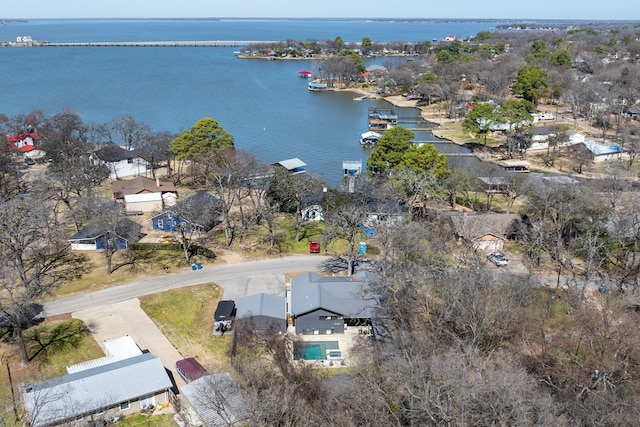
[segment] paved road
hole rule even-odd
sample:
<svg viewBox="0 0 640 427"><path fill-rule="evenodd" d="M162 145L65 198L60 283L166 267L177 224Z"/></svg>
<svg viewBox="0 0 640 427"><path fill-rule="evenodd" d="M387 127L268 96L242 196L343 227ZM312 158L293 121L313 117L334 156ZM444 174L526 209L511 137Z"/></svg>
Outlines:
<svg viewBox="0 0 640 427"><path fill-rule="evenodd" d="M318 271L320 263L328 258L321 256L291 256L280 258L246 262L234 264L209 267L205 265L203 269L194 271L190 270L137 281L122 285L89 293L72 296L44 303L43 315L50 316L68 313L127 300L133 298L169 290L211 282L215 282L224 289L224 298L236 300L245 295L264 292L279 295L284 295L284 274L290 272Z"/></svg>

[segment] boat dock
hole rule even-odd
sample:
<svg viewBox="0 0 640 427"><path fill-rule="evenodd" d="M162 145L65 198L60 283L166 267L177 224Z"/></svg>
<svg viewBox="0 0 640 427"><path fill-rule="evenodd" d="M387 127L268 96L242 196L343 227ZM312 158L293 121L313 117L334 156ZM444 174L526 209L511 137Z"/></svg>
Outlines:
<svg viewBox="0 0 640 427"><path fill-rule="evenodd" d="M124 41L102 42L38 42L24 43L10 42L0 44L0 46L25 47L241 47L253 44L268 43L276 43L269 41L257 41L237 40L233 41L227 40L217 40L213 41L140 41L130 42Z"/></svg>

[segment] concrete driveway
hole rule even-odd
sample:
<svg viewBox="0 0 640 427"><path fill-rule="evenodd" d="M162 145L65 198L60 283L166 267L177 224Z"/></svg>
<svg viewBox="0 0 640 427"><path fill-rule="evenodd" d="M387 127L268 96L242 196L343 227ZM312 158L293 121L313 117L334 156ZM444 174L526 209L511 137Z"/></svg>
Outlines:
<svg viewBox="0 0 640 427"><path fill-rule="evenodd" d="M140 307L140 301L137 297L124 301L90 308L72 313L72 317L82 320L90 329L94 338L104 350L103 341L129 335L142 351L147 350L161 359L164 366L172 372L174 383L181 388L185 383L175 370L175 363L183 357L175 348Z"/></svg>
<svg viewBox="0 0 640 427"><path fill-rule="evenodd" d="M295 256L268 260L255 261L207 268L193 272L189 270L174 274L151 278L104 290L70 297L45 303L45 315L51 315L72 312L72 317L82 320L90 329L94 337L104 350L103 341L129 335L143 351L147 350L161 359L163 364L173 375L174 382L180 389L185 383L175 370L175 362L190 355L181 355L141 308L138 296L146 295L201 283L214 282L224 289L223 298L237 300L244 296L259 293L266 293L285 296L285 272L317 271L319 264L326 258L319 256Z"/></svg>

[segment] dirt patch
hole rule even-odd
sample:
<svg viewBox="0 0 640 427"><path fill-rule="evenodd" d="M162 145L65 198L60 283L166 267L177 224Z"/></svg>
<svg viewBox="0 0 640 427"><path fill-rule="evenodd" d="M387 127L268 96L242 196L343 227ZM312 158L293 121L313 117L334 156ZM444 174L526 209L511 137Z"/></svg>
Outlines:
<svg viewBox="0 0 640 427"><path fill-rule="evenodd" d="M238 252L229 250L221 249L217 249L216 252L217 257L217 261L224 264L236 264L247 260L246 256Z"/></svg>

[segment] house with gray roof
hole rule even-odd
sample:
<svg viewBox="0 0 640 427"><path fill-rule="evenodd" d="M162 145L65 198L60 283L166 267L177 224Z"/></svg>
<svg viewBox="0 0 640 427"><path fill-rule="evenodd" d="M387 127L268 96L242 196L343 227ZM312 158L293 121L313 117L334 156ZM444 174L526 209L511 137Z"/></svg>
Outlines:
<svg viewBox="0 0 640 427"><path fill-rule="evenodd" d="M229 373L220 373L201 377L181 387L181 400L184 404L181 412L189 426L196 427L204 426L209 427L244 425L242 421L247 419L248 415L246 411L247 404L238 383L233 379Z"/></svg>
<svg viewBox="0 0 640 427"><path fill-rule="evenodd" d="M348 326L370 325L375 313L377 302L371 288L374 276L365 270L352 276L324 276L309 272L292 277L291 286L288 297L289 301L289 313L293 320L296 334L320 334L343 333Z"/></svg>
<svg viewBox="0 0 640 427"><path fill-rule="evenodd" d="M127 218L122 218L116 225L114 230L109 230L103 225L96 223L89 224L76 233L67 240L71 243L71 250L102 250L117 247L118 250L128 250L129 244L138 242L143 235L141 231L143 226Z"/></svg>
<svg viewBox="0 0 640 427"><path fill-rule="evenodd" d="M169 394L173 384L159 358L151 353L144 353L137 356L127 358L110 363L83 370L45 381L27 385L22 388L22 399L29 425L36 427L55 426L71 422L94 419L96 415L107 416L122 416L140 412L169 402Z"/></svg>
<svg viewBox="0 0 640 427"><path fill-rule="evenodd" d="M150 218L153 230L172 231L177 231L182 230L188 233L210 231L219 221L221 204L220 200L205 191L200 191L177 203L170 208Z"/></svg>
<svg viewBox="0 0 640 427"><path fill-rule="evenodd" d="M248 321L253 329L266 330L274 330L280 332L285 332L287 327L285 297L262 293L243 297L237 300L236 318L236 322Z"/></svg>

